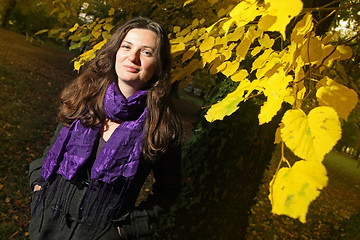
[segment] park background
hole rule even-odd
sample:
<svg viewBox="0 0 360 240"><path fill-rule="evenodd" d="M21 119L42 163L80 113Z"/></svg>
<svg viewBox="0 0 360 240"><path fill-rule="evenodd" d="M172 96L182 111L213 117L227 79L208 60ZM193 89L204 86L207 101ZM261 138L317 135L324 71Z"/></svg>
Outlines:
<svg viewBox="0 0 360 240"><path fill-rule="evenodd" d="M257 103L248 103L231 116L211 124L204 120L202 107L212 103L214 98L224 97L234 86L222 73L211 76L199 71L188 86L179 90L174 102L183 119L186 136L184 147L184 193L180 196L179 201L166 219L162 219L154 239L355 239L360 239L360 171L357 151L360 147L359 136L359 105L354 111L352 118L343 123L343 137L324 160L329 178L328 185L310 206L306 223L287 217L272 214L268 195L269 183L276 169L277 162L280 157L280 145L274 145L271 137L277 125L277 119L265 126L260 127L253 123L259 110ZM199 16L211 22L210 5L198 0L184 8L183 1L79 1L1 0L0 5L0 17L2 25L0 29L0 185L0 239L28 239L27 227L29 222L29 187L27 182L28 164L39 157L51 138L56 125L55 120L59 93L64 86L78 75L71 61L85 49L69 50L70 42L49 37L45 34L35 34L44 29L69 29L77 22L83 21L87 18L106 17L111 8L115 9L114 22L119 23L132 16L148 16L164 24L171 33L174 26L186 26ZM359 3L355 1L333 1L337 12L326 27L325 32L336 31L340 34L355 36L351 46L354 50L354 55L347 65L346 72L359 88L358 42L359 38ZM303 1L310 9L326 5L329 1ZM144 199L151 190L151 178L139 196ZM89 3L88 7L84 9L84 2ZM297 159L288 152L289 158Z"/></svg>

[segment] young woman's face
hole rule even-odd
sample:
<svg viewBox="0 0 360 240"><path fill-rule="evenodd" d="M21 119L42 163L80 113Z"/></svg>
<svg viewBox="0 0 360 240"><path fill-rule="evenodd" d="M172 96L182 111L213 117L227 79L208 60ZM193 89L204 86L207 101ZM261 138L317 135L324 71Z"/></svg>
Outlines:
<svg viewBox="0 0 360 240"><path fill-rule="evenodd" d="M133 94L138 90L144 87L154 74L156 70L156 61L155 52L156 50L158 37L156 33L150 30L134 28L130 30L126 35L121 44L116 54L115 69L118 79L118 85L125 97L131 96Z"/></svg>

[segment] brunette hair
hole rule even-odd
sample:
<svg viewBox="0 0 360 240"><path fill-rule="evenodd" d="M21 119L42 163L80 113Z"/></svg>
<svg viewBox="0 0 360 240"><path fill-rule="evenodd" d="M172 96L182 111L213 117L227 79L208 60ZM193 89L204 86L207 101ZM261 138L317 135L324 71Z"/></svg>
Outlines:
<svg viewBox="0 0 360 240"><path fill-rule="evenodd" d="M170 45L166 31L157 23L147 18L139 17L128 21L119 27L93 60L87 65L83 73L64 89L61 95L61 99L60 110L58 114L58 120L67 126L77 119L81 120L87 126L92 127L105 121L104 100L105 93L109 84L117 80L115 69L115 64L116 54L123 40L128 32L134 28L151 30L157 34L158 38L155 52L156 64L156 70L154 76L150 79L146 88L148 89L147 100L148 113L145 124L145 134L143 148L143 153L146 158L153 160L165 153L168 148L173 144L178 144L180 140L181 128L180 120L173 110L170 101L171 81L170 77L171 63Z"/></svg>

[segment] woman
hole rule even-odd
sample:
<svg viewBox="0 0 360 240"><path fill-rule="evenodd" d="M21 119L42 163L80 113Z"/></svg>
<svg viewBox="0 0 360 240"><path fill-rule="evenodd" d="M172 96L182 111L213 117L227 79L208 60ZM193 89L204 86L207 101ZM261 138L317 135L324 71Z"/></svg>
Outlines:
<svg viewBox="0 0 360 240"><path fill-rule="evenodd" d="M60 110L58 116L60 123L50 146L45 151L43 157L33 162L30 166L29 177L32 190L31 203L32 218L29 227L31 239L129 239L140 237L150 232L150 223L155 220L160 212L168 207L174 202L180 187L180 151L179 144L181 129L180 124L169 103L169 95L171 87L170 74L170 45L166 33L159 24L144 18L137 18L127 22L117 30L81 75L62 91ZM136 208L133 207L141 188L151 169L154 173L153 194Z"/></svg>

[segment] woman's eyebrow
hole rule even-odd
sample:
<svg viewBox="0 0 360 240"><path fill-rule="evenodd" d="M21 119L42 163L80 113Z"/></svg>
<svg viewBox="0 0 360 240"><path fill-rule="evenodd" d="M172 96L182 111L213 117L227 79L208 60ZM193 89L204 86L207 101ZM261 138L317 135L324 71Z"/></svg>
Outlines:
<svg viewBox="0 0 360 240"><path fill-rule="evenodd" d="M151 46L145 45L143 45L140 47L147 48L154 50L156 48ZM125 40L124 42L123 40L123 43L127 43L128 44L133 45L133 43L129 41Z"/></svg>

